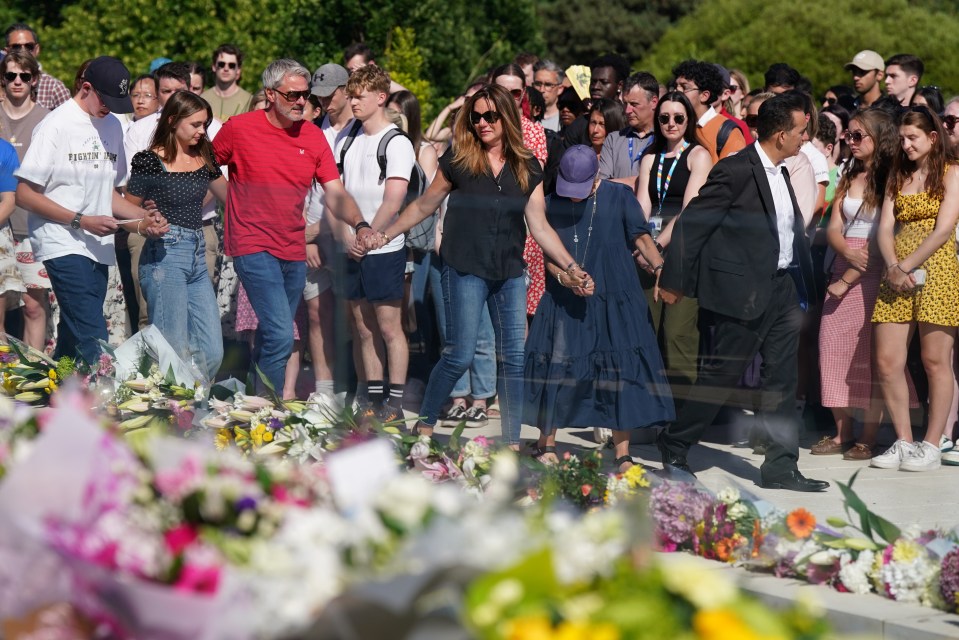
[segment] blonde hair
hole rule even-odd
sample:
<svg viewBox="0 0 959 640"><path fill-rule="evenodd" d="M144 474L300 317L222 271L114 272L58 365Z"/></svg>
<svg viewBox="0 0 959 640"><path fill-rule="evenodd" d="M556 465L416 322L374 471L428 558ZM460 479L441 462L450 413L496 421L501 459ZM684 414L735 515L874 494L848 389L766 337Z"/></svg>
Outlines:
<svg viewBox="0 0 959 640"><path fill-rule="evenodd" d="M511 94L505 89L497 85L485 85L474 94L467 98L454 124L453 131L453 164L462 167L475 176L489 171L489 163L481 141L469 118L476 103L482 100L493 107L499 115L503 133L502 137L503 155L521 190L527 191L530 181L530 172L528 163L534 156L524 145L519 111Z"/></svg>
<svg viewBox="0 0 959 640"><path fill-rule="evenodd" d="M347 95L353 96L358 94L365 90L377 93L382 93L389 94L391 82L389 74L382 68L374 64L370 64L359 68L350 75L346 85L346 89Z"/></svg>

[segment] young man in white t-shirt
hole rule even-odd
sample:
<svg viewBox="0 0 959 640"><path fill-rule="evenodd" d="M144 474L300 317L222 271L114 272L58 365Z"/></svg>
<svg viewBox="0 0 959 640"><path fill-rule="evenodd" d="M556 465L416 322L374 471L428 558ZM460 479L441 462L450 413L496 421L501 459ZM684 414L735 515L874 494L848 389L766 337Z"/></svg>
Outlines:
<svg viewBox="0 0 959 640"><path fill-rule="evenodd" d="M402 417L402 401L409 357L407 340L402 325L402 305L406 264L405 236L400 235L382 248L370 251L358 262L350 261L346 270L345 296L349 302L352 322L360 345L360 361L355 363L361 380L367 380L369 399L384 421ZM358 68L350 77L346 89L353 116L363 125L344 154L340 154L346 139L340 143L337 158L343 155L343 178L346 189L355 199L366 221L377 231L383 231L396 217L403 205L415 160L412 144L406 136L397 136L386 146L386 170L382 179L377 153L380 142L389 131L397 128L388 119L385 112L390 86L390 76L375 64ZM388 366L389 392L384 389L384 355Z"/></svg>
<svg viewBox="0 0 959 640"><path fill-rule="evenodd" d="M94 59L85 70L78 93L47 116L34 131L31 144L18 171L17 204L30 212L29 229L36 260L43 261L61 308L55 357L78 357L88 364L95 364L101 352L98 340L107 340L107 329L102 310L107 289L108 267L116 262L113 236L119 225L131 220L130 230L152 237L160 237L168 229L165 219L157 211L148 211L125 200L117 190L128 180L120 120L106 117L113 111L123 113L133 111L129 95L130 73L118 59L104 56Z"/></svg>

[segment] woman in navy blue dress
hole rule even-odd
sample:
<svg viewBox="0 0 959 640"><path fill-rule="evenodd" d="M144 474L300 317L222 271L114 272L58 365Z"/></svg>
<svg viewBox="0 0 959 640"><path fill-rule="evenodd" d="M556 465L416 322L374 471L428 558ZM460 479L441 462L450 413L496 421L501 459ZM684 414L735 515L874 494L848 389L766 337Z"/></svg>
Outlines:
<svg viewBox="0 0 959 640"><path fill-rule="evenodd" d="M565 274L555 264L547 264L547 291L533 320L525 349L526 400L523 421L539 428L542 433L534 455L545 462L555 460L555 429L565 427L602 427L611 428L620 472L633 464L628 452L629 430L653 426L674 420L673 400L642 289L633 260L633 251L637 249L647 270L654 274L662 268L662 261L636 199L627 186L597 179L598 163L595 153L588 146L578 145L567 150L561 162L555 193L547 199L547 218L574 259L593 277L594 295L584 298L564 284Z"/></svg>

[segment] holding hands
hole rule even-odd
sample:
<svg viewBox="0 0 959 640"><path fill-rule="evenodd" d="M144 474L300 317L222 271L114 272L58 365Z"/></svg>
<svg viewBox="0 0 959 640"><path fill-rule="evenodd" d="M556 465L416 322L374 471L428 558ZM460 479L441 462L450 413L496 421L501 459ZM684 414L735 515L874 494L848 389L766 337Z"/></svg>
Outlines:
<svg viewBox="0 0 959 640"><path fill-rule="evenodd" d="M570 267L565 270L557 273L557 279L561 285L572 290L574 294L582 297L591 296L595 291L595 282L589 275L580 265L573 263Z"/></svg>
<svg viewBox="0 0 959 640"><path fill-rule="evenodd" d="M916 288L917 283L913 274L905 270L897 263L887 268L885 276L886 280L891 288L899 292L908 292Z"/></svg>

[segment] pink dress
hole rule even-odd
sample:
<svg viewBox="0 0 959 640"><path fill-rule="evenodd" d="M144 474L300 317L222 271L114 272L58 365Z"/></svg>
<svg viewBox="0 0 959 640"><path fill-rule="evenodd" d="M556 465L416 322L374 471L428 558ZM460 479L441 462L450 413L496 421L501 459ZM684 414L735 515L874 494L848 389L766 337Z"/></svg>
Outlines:
<svg viewBox="0 0 959 640"><path fill-rule="evenodd" d="M539 302L545 291L545 270L544 259L542 250L529 233L527 235L523 256L529 276L529 282L527 288L527 315L531 316L535 314ZM521 121L524 144L543 165L545 165L548 153L545 131L541 125L521 115Z"/></svg>
<svg viewBox="0 0 959 640"><path fill-rule="evenodd" d="M238 292L236 318L235 329L237 332L244 331L256 331L258 324L258 319L254 311L243 286L239 283ZM306 317L305 305L301 303L297 309L293 324L294 340L300 340L301 332L301 327L305 330L307 318Z"/></svg>

